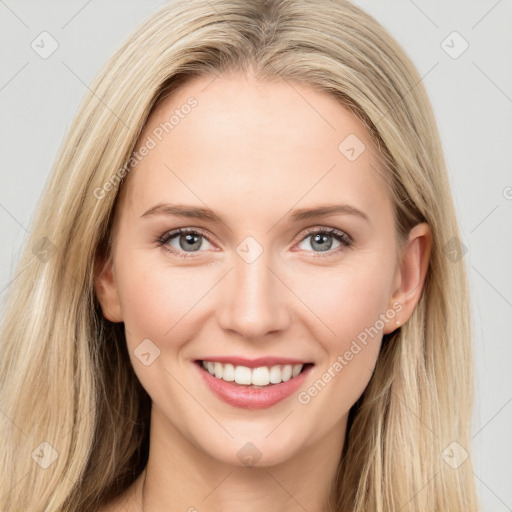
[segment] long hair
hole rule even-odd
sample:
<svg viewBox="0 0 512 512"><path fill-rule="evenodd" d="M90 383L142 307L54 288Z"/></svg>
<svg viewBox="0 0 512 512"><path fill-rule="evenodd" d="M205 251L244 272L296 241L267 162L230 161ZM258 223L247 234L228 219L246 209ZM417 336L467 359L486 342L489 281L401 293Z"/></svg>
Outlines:
<svg viewBox="0 0 512 512"><path fill-rule="evenodd" d="M113 213L120 181L127 171L127 166L147 117L162 100L193 76L252 70L259 81L277 78L304 83L332 95L364 123L375 143L393 199L397 238L403 241L414 224L428 222L433 236L429 268L419 303L409 320L394 333L384 336L375 371L364 393L350 410L348 428L333 492L333 508L340 512L438 511L467 512L478 510L469 452L473 388L470 316L465 261L454 256L459 231L435 118L419 74L400 46L378 22L362 10L345 0L180 0L167 4L144 22L106 63L90 88L64 142L38 209L11 288L1 332L0 395L1 468L0 493L1 511L88 512L124 491L142 471L148 459L150 400L131 367L122 324L114 324L103 318L94 289L94 269L99 255L109 255Z"/></svg>

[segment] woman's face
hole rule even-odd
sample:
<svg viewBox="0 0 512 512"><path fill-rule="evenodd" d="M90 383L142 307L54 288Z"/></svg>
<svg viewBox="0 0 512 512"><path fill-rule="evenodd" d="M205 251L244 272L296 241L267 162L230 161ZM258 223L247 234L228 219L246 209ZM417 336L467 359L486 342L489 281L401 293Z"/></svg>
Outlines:
<svg viewBox="0 0 512 512"><path fill-rule="evenodd" d="M406 289L416 289L424 272L417 249L406 267L398 259L392 203L385 186L368 132L360 121L330 96L303 85L281 81L261 84L240 75L195 78L158 107L150 117L136 147L140 161L126 178L116 211L112 264L98 282L98 293L106 318L124 322L133 369L153 401L152 434L180 438L198 453L238 466L251 460L261 465L280 463L323 443L341 446L349 410L365 389L377 360L383 333L391 332L413 311L416 295L406 299ZM204 360L216 376L202 366Z"/></svg>

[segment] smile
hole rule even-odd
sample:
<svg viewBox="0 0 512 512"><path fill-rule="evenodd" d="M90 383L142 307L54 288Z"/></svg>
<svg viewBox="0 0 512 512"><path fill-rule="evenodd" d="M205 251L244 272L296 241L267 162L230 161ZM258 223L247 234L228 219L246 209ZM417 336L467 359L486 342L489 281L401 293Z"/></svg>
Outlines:
<svg viewBox="0 0 512 512"><path fill-rule="evenodd" d="M240 385L244 385L248 386L252 385L261 387L273 384L279 384L297 376L303 370L304 364L289 365L275 365L271 367L263 366L251 369L250 367L240 365L236 366L230 363L224 364L220 362L204 361L203 359L202 364L203 368L218 379L221 379L227 382L234 382Z"/></svg>
<svg viewBox="0 0 512 512"><path fill-rule="evenodd" d="M237 364L240 360L231 359L230 362L214 360L201 359L195 361L195 365L210 390L220 399L233 406L248 409L256 409L269 407L285 399L297 390L310 372L314 363L285 362L277 365L275 360L268 364L261 364L271 360L260 360L250 361L244 360L245 364Z"/></svg>

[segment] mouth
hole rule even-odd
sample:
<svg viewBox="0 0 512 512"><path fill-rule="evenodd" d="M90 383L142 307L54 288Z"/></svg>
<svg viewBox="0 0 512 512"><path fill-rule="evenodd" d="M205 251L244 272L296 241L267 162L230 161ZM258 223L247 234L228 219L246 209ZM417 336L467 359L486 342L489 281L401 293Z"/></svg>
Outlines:
<svg viewBox="0 0 512 512"><path fill-rule="evenodd" d="M310 362L302 362L295 360L280 360L270 359L249 361L233 358L220 360L216 359L195 360L194 365L209 388L217 397L232 406L248 409L257 409L269 407L292 395L301 385L309 374L314 364Z"/></svg>
<svg viewBox="0 0 512 512"><path fill-rule="evenodd" d="M314 363L279 364L269 365L265 365L254 367L239 365L232 363L224 363L220 361L206 360L198 360L195 362L211 375L220 380L245 387L254 388L261 388L283 383L295 378L309 367Z"/></svg>

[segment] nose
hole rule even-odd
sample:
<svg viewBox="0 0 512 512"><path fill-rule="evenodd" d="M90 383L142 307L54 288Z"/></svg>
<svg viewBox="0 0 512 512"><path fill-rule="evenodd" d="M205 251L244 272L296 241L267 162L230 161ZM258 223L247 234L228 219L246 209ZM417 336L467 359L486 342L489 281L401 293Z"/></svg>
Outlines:
<svg viewBox="0 0 512 512"><path fill-rule="evenodd" d="M288 307L288 299L286 292L290 293L276 275L274 270L270 268L270 263L265 251L255 261L248 263L242 258L235 254L234 269L225 277L222 292L224 296L221 301L221 306L217 310L217 316L220 326L225 330L234 332L247 339L255 340L269 334L284 330L288 327L290 320L290 313Z"/></svg>

